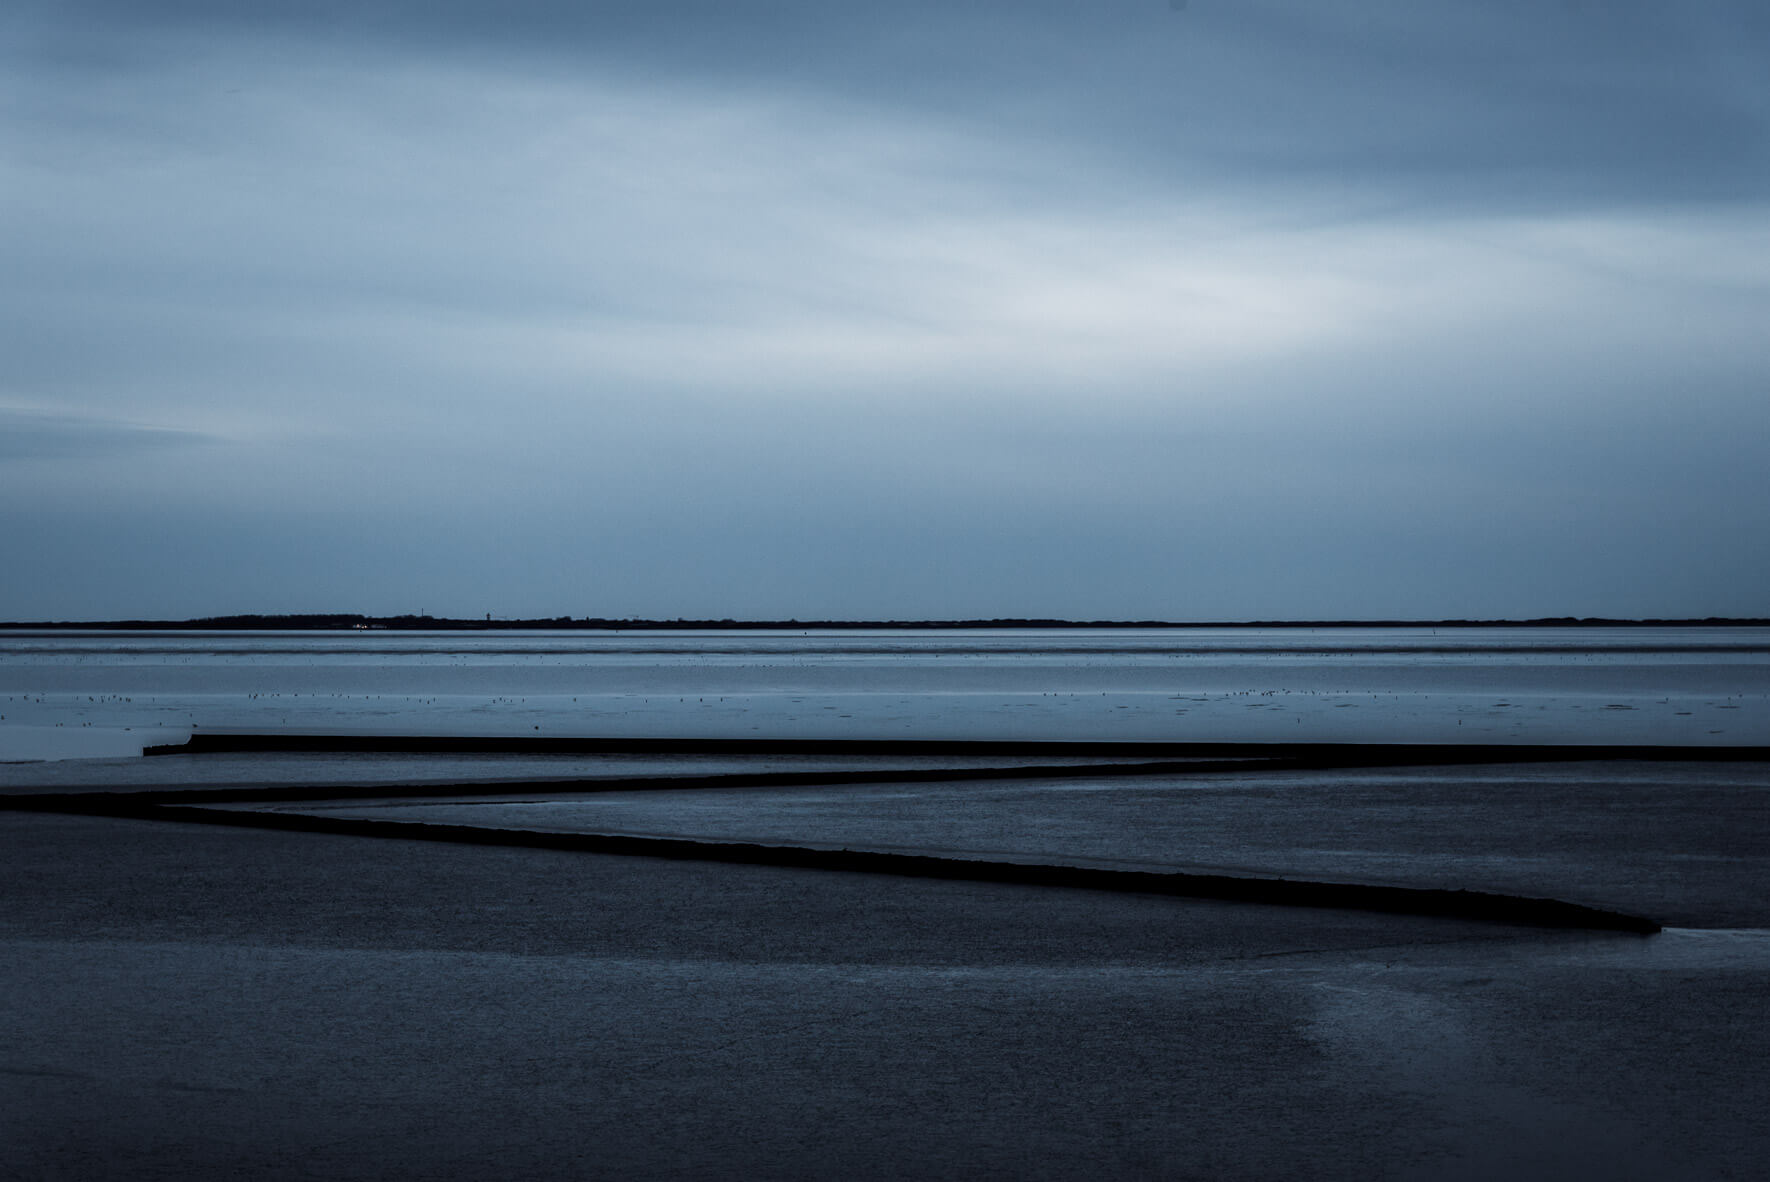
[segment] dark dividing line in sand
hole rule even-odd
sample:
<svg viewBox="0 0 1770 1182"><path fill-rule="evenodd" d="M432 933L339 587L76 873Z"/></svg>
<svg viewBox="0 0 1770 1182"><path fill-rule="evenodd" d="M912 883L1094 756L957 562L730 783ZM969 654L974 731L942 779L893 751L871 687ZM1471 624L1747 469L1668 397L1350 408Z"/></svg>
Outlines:
<svg viewBox="0 0 1770 1182"><path fill-rule="evenodd" d="M1168 759L1141 763L1028 765L991 768L785 772L452 784L347 785L33 795L0 799L0 808L358 836L490 845L920 878L1067 888L1253 903L1482 920L1522 925L1653 934L1662 928L1648 919L1556 900L1470 891L947 858L925 855L600 834L571 834L206 808L193 803L264 803L375 798L584 793L648 790L1202 774L1373 767L1619 759L1767 760L1767 747L1527 746L1468 745L850 740L681 740L211 734L194 737L188 745L148 749L150 754L232 751L463 751L710 754L900 754L1031 755L1119 757L1162 755Z"/></svg>
<svg viewBox="0 0 1770 1182"><path fill-rule="evenodd" d="M1509 923L1514 925L1655 934L1662 926L1648 919L1556 900L1469 891L1170 872L1135 871L1049 864L976 860L923 855L600 834L566 834L415 822L394 822L302 814L220 810L187 805L149 804L113 795L105 800L63 800L64 810L93 815L354 836L526 848L929 879L1077 889L1284 906L1353 910Z"/></svg>
<svg viewBox="0 0 1770 1182"><path fill-rule="evenodd" d="M1609 744L1507 744L1222 742L1079 740L778 739L597 738L557 736L505 736L230 733L198 732L183 744L150 746L143 751L146 756L252 752L344 752L729 755L791 755L1041 756L1167 759L1258 759L1308 769L1445 764L1509 763L1592 760L1770 761L1770 746L1684 746Z"/></svg>

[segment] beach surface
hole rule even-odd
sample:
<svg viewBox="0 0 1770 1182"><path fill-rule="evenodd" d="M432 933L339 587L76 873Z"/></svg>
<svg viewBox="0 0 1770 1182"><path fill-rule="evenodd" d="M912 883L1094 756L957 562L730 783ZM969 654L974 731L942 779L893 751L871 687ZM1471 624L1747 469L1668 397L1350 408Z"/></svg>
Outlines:
<svg viewBox="0 0 1770 1182"><path fill-rule="evenodd" d="M1753 1178L1769 1159L1770 763L1713 758L1717 745L1764 744L1769 662L1759 629L1746 636L1614 637L1587 654L1518 640L1440 652L1427 638L1231 639L1109 638L1085 652L998 638L945 651L913 636L889 653L865 638L677 638L575 650L558 638L496 637L496 651L420 637L379 649L353 638L35 638L0 661L1 737L44 758L0 765L0 1139L13 1174L46 1178L890 1177L941 1178ZM486 844L510 833L671 839L1537 896L1628 912L1665 925L1654 936L1414 915ZM1152 773L1098 752L1040 776L1050 752L840 754L791 747L794 739L1274 739L1296 740L1437 743L1698 743L1692 757L1299 767L1213 761ZM610 733L621 717L661 745L597 753L517 749L518 736ZM270 746L132 758L128 749L234 728L270 732ZM363 745L379 725L413 734L495 736L502 751ZM671 749L672 738L753 738L752 727L781 750ZM411 840L388 822L458 825L465 839ZM306 822L358 826L354 835L250 827Z"/></svg>
<svg viewBox="0 0 1770 1182"><path fill-rule="evenodd" d="M1588 763L1038 779L546 794L515 778L560 765L522 755L470 758L478 795L425 799L422 759L404 769L411 795L374 796L387 754L221 755L206 797L358 785L359 800L234 803L220 808L722 839L771 839L1077 863L1186 865L1281 877L1305 871L1421 885L1563 889L1597 905L1646 907L1670 927L1655 936L1542 929L1466 920L326 834L35 811L0 812L6 847L0 1125L15 1169L37 1177L777 1176L1383 1178L1750 1177L1770 1147L1761 1118L1770 946L1764 911L1766 764ZM51 763L55 784L14 785L7 799L30 808L79 788L128 805L206 757L170 756L170 776L150 760ZM612 762L604 772L729 770L724 758ZM799 777L817 761L799 756L778 766Z"/></svg>
<svg viewBox="0 0 1770 1182"><path fill-rule="evenodd" d="M1045 890L89 818L7 814L1 973L8 1011L0 1115L11 1169L30 1177L830 1176L1007 1177L1753 1177L1769 1148L1762 1120L1770 939L1763 931L1673 929L1653 937L1556 933L1476 923Z"/></svg>

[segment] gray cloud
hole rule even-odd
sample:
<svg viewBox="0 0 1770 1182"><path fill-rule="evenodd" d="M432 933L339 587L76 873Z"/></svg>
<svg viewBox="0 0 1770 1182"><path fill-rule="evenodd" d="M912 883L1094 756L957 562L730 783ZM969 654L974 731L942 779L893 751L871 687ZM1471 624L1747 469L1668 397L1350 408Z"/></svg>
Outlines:
<svg viewBox="0 0 1770 1182"><path fill-rule="evenodd" d="M1770 12L1748 0L1618 0L1600 5L1369 0L1348 6L1227 0L1176 11L1153 0L1102 3L824 5L805 2L754 4L273 4L131 4L86 0L19 16L58 60L113 69L119 56L139 66L192 55L188 45L224 36L329 53L353 47L555 74L620 71L636 76L694 78L712 87L777 91L925 112L978 130L1057 138L1087 147L1099 168L1184 182L1201 174L1288 183L1301 175L1430 205L1507 202L1523 208L1580 201L1744 200L1758 196L1770 171L1765 132L1770 113Z"/></svg>
<svg viewBox="0 0 1770 1182"><path fill-rule="evenodd" d="M533 614L1222 616L1764 613L1770 521L1762 374L1770 371L1770 207L1765 203L1766 14L1744 3L1303 5L1196 0L1180 13L1161 3L902 6L27 4L11 6L0 88L0 346L7 385L37 409L0 415L0 453L47 461L0 470L0 535L39 556L30 577L0 589L3 616L341 609Z"/></svg>

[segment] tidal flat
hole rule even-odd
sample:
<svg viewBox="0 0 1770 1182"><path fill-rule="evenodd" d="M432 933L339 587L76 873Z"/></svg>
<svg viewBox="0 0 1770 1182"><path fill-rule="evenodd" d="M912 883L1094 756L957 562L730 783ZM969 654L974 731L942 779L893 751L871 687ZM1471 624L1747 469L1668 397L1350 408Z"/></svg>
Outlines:
<svg viewBox="0 0 1770 1182"><path fill-rule="evenodd" d="M938 763L885 757L272 751L3 764L0 1133L12 1171L30 1177L878 1177L1748 1178L1770 1157L1762 1063L1770 1053L1770 764L1752 761L1569 761L1020 778L1000 755L1000 779L706 787L725 774L938 772ZM435 820L481 827L688 837L1521 892L1640 912L1667 925L1652 937L1405 915L250 828L40 808L47 797L191 790L305 792L304 800L234 803L233 811ZM203 637L174 652L7 654L0 698L38 679L30 726L74 722L75 698L137 695L158 669L218 660L232 668L208 700L168 674L186 729L271 728L255 695L284 693L313 651L254 655L196 654ZM1718 656L1710 687L1698 652L1561 654L1549 675L1558 716L1599 699L1651 704L1604 682L1606 667L1646 668L1665 657L1663 696L1711 702L1738 745L1754 739L1770 661L1750 638ZM1299 662L1328 679L1337 648L1243 669L1249 697L1294 695ZM516 678L533 653L494 661L495 734L532 729ZM1071 731L1043 737L1116 738L1127 699L1107 690ZM327 638L328 676L411 677L384 667ZM576 658L578 697L620 698L618 669ZM1415 651L1434 694L1469 671ZM338 698L326 723L362 734L377 725ZM1074 674L1076 656L1003 656L1014 679L1039 660ZM596 779L658 778L650 790L575 791ZM1418 717L1387 732L1338 724L1348 742L1415 733ZM1002 714L1001 696L985 687L966 725ZM1181 662L1138 650L1129 679ZM106 716L105 724L170 726L164 713ZM1481 677L1542 654L1486 654ZM678 734L701 734L685 700ZM1615 742L1610 710L1592 742ZM716 658L702 688L722 687Z"/></svg>

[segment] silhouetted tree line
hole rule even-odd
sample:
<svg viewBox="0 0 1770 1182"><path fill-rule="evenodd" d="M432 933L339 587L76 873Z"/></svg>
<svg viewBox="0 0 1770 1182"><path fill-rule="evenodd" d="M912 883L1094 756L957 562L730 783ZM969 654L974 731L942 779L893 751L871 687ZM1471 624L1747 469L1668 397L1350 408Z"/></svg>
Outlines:
<svg viewBox="0 0 1770 1182"><path fill-rule="evenodd" d="M68 628L122 630L348 630L477 631L516 630L929 630L950 629L1403 627L1698 626L1770 626L1770 618L1621 619L1594 617L1551 617L1523 620L1266 620L1232 621L1101 620L999 617L993 618L905 620L816 620L658 619L555 616L514 619L457 619L415 614L378 616L344 613L305 613L297 614L242 614L177 620L23 621L0 623L5 628Z"/></svg>

